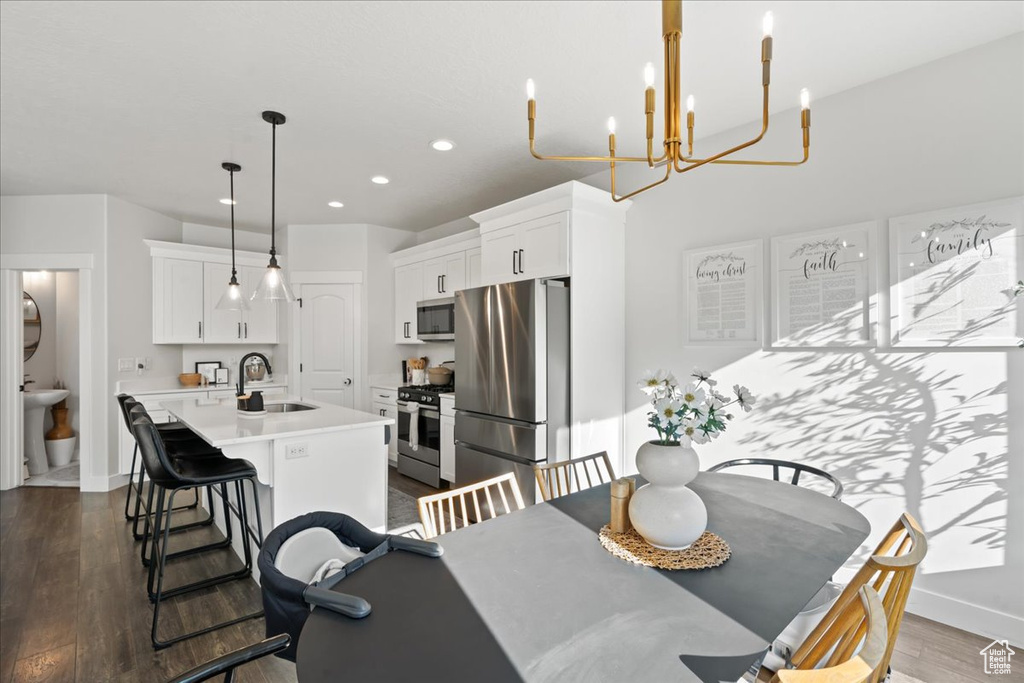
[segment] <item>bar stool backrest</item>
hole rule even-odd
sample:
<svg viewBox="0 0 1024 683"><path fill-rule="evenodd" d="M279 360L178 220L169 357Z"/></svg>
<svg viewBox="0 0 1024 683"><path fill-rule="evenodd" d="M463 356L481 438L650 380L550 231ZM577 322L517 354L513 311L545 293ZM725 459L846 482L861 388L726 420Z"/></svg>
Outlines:
<svg viewBox="0 0 1024 683"><path fill-rule="evenodd" d="M151 420L143 407L140 405L131 410L133 417L132 428L147 474L156 485L173 487L182 481L175 471L164 447L162 439L156 426Z"/></svg>
<svg viewBox="0 0 1024 683"><path fill-rule="evenodd" d="M123 393L116 396L119 404L126 427L131 434L132 428L131 419L129 415L129 408L126 404L130 401L134 403L138 403L132 396Z"/></svg>

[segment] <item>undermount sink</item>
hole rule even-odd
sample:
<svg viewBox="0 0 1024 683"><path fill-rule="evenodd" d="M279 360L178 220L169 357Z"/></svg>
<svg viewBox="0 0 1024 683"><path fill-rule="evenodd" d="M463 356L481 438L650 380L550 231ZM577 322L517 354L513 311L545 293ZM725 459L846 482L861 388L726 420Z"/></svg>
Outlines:
<svg viewBox="0 0 1024 683"><path fill-rule="evenodd" d="M283 413L304 411L313 410L317 408L316 406L300 403L274 403L265 405L265 410L269 413Z"/></svg>
<svg viewBox="0 0 1024 683"><path fill-rule="evenodd" d="M38 390L26 390L23 395L25 427L24 439L25 453L29 474L33 476L46 473L49 467L45 450L44 435L44 423L45 409L65 399L70 395L70 391L65 389L42 389Z"/></svg>

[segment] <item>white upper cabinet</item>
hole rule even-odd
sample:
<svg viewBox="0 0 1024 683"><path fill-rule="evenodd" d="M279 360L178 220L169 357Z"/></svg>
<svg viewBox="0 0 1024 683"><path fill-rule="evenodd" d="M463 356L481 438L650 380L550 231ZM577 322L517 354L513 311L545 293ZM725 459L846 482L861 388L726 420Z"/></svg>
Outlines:
<svg viewBox="0 0 1024 683"><path fill-rule="evenodd" d="M481 248L475 248L466 251L466 288L469 289L481 286L482 282L482 252Z"/></svg>
<svg viewBox="0 0 1024 683"><path fill-rule="evenodd" d="M241 312L236 310L218 310L216 306L225 291L230 280L231 268L230 264L210 263L204 263L204 332L203 343L221 344L238 343L242 338L242 319ZM247 294L243 286L243 297Z"/></svg>
<svg viewBox="0 0 1024 683"><path fill-rule="evenodd" d="M153 343L195 344L204 342L204 263L197 261L169 258L153 258Z"/></svg>
<svg viewBox="0 0 1024 683"><path fill-rule="evenodd" d="M219 311L216 306L227 287L231 276L231 252L227 249L145 240L150 249L153 265L153 342L159 344L244 344L249 343L278 344L278 303L250 302L250 311ZM264 272L266 256L249 252L237 252L237 273L243 296L251 296Z"/></svg>
<svg viewBox="0 0 1024 683"><path fill-rule="evenodd" d="M423 262L423 300L439 299L452 297L457 290L466 289L466 252L459 252L441 257L427 260Z"/></svg>
<svg viewBox="0 0 1024 683"><path fill-rule="evenodd" d="M275 344L279 342L278 327L278 303L261 300L249 302L249 309L242 312L241 340L250 343ZM266 267L248 266L239 266L238 271L238 276L244 296L249 297L255 292L266 271Z"/></svg>
<svg viewBox="0 0 1024 683"><path fill-rule="evenodd" d="M564 211L552 215L525 221L521 223L482 233L481 238L481 284L493 284L531 279L568 276L570 272L569 247L569 213Z"/></svg>
<svg viewBox="0 0 1024 683"><path fill-rule="evenodd" d="M414 344L423 343L417 339L416 328L417 302L424 300L424 264L420 262L398 267L395 271L395 343L406 344Z"/></svg>

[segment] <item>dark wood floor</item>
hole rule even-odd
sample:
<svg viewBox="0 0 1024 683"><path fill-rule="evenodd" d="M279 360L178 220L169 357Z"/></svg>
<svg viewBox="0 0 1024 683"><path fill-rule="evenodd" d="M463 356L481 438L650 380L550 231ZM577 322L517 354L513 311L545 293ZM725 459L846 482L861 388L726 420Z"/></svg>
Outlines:
<svg viewBox="0 0 1024 683"><path fill-rule="evenodd" d="M388 482L389 486L409 495L416 498L440 492L445 489L437 489L399 473L395 467L389 467L388 472Z"/></svg>
<svg viewBox="0 0 1024 683"><path fill-rule="evenodd" d="M123 517L124 488L107 494L82 494L75 488L20 488L0 494L0 681L126 681L164 681L206 660L265 638L263 619L251 620L154 652L149 639L153 611L145 590L146 570L141 566L138 548ZM246 579L176 598L161 614L161 635L166 637L183 628L194 628L261 608L258 586ZM238 562L226 549L170 562L166 580L170 586L210 575ZM240 671L239 681L272 682L296 680L292 664L271 657ZM209 527L172 536L171 550L212 540L219 535Z"/></svg>
<svg viewBox="0 0 1024 683"><path fill-rule="evenodd" d="M86 683L101 681L163 681L197 664L265 637L263 619L252 620L154 652L149 639L152 610L145 591L146 574L123 516L124 488L107 494L80 494L77 489L22 488L0 493L0 682L75 681ZM894 670L930 683L982 683L992 678L984 676L978 651L988 643L987 639L907 614L892 662ZM186 595L169 604L161 635L183 627L194 628L260 608L259 590L249 579ZM171 586L223 570L238 561L225 550L172 562L166 577ZM293 665L272 657L239 670L238 681L285 683L296 679ZM436 491L391 470L389 482L413 497ZM208 528L175 535L171 549L213 540L214 536ZM999 677L1003 681L1023 681L1024 665L1011 676Z"/></svg>

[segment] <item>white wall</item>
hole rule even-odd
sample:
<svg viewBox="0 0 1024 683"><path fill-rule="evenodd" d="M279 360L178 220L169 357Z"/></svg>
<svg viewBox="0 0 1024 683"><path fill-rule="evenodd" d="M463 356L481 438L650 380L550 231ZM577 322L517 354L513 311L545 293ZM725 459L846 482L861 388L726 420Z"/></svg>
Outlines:
<svg viewBox="0 0 1024 683"><path fill-rule="evenodd" d="M70 392L67 402L73 431L80 436L75 445L76 454L81 448L81 390L79 344L80 322L79 291L79 275L77 271L55 273L56 287L56 374Z"/></svg>
<svg viewBox="0 0 1024 683"><path fill-rule="evenodd" d="M23 373L36 383L31 388L51 388L57 375L56 348L57 344L56 325L56 299L57 299L55 274L51 271L39 272L29 271L22 274L23 289L34 299L39 310L41 323L39 346L31 358L24 362Z"/></svg>
<svg viewBox="0 0 1024 683"><path fill-rule="evenodd" d="M108 195L107 212L108 345L107 402L110 411L107 423L109 444L118 444L119 430L125 428L113 400L117 380L138 378L137 372L118 372L118 358L149 358L151 363L144 376L155 377L175 376L181 372L182 347L175 345L157 345L152 343L152 260L145 239L177 242L181 240L182 225L179 221ZM116 447L106 453L108 471L115 474L120 464Z"/></svg>
<svg viewBox="0 0 1024 683"><path fill-rule="evenodd" d="M181 242L186 244L225 248L231 248L231 237L230 228L184 222L182 226ZM236 250L268 253L270 246L270 233L260 233L235 229L235 242ZM282 253L282 231L279 227L277 235L278 245L277 252Z"/></svg>
<svg viewBox="0 0 1024 683"><path fill-rule="evenodd" d="M93 463L87 468L83 465L81 485L84 490L106 490L110 473L108 458L107 427L108 412L113 401L112 388L107 386L107 324L106 227L107 203L105 195L49 195L45 196L0 196L0 227L4 255L65 253L86 254L92 255L93 265L89 294L92 311L89 323L90 352L90 368L94 378L91 393L80 400L92 402L90 423L82 428L83 438L89 438Z"/></svg>
<svg viewBox="0 0 1024 683"><path fill-rule="evenodd" d="M336 224L331 225L289 225L286 230L287 261L284 265L289 273L316 271L353 271L363 273L361 336L362 392L356 403L356 407L369 408L370 376L399 374L402 354L394 343L393 288L393 270L388 256L391 252L416 244L416 233L367 224ZM290 351L286 347L281 354L286 358ZM295 312L293 308L290 313L293 320Z"/></svg>
<svg viewBox="0 0 1024 683"><path fill-rule="evenodd" d="M881 348L871 351L774 351L681 345L680 328L683 311L681 268L682 250L865 221L880 221L881 259L887 259L886 217L1024 194L1024 33L1010 37L813 103L812 161L799 168L716 167L697 169L637 197L627 216L627 388L645 368L665 367L684 374L694 366L709 368L724 385L747 384L761 399L755 411L741 416L718 442L700 448L703 466L739 456L771 456L808 462L835 473L848 485L845 499L870 519L873 534L849 564L857 566L904 509L916 515L930 536L930 550L916 581L910 610L976 632L1024 643L1024 421L1024 352L1017 350L904 352ZM797 111L774 115L768 139L756 148L757 158L796 157L801 147ZM625 445L627 455L650 437L641 392L628 390ZM695 151L704 155L752 135L750 127L698 142ZM622 172L621 192L651 178L632 169ZM600 172L586 181L607 188L607 174Z"/></svg>

